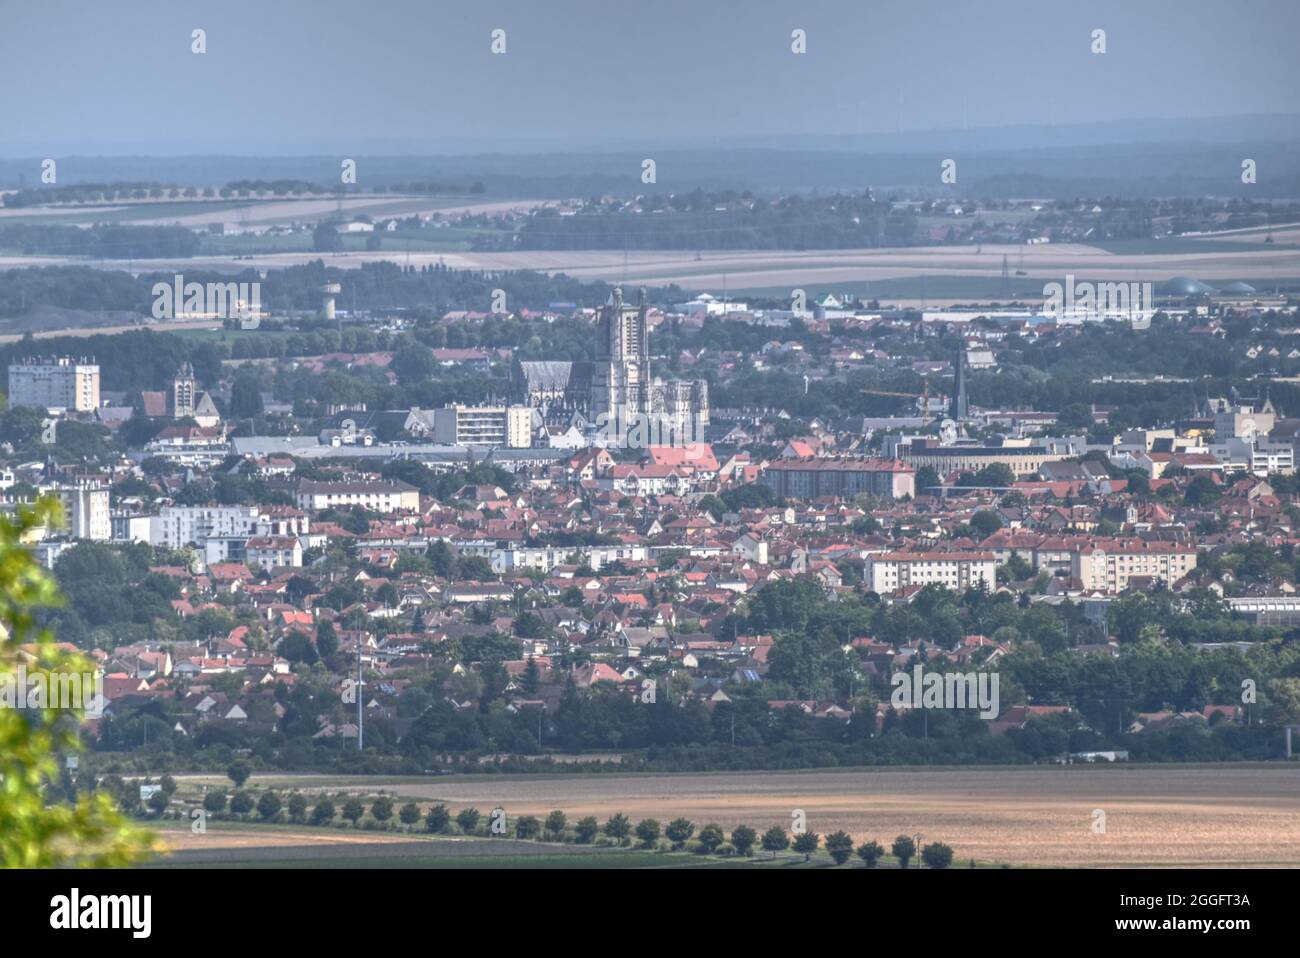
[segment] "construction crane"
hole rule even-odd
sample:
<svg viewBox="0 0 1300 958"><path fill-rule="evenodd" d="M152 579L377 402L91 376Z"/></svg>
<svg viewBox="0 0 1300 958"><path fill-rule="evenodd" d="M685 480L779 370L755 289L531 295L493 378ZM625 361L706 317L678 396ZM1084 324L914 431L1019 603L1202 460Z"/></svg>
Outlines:
<svg viewBox="0 0 1300 958"><path fill-rule="evenodd" d="M922 393L871 389L860 389L861 393L870 395L889 396L914 399L921 399L920 410L923 416L928 412L929 384L928 379L924 384Z"/></svg>

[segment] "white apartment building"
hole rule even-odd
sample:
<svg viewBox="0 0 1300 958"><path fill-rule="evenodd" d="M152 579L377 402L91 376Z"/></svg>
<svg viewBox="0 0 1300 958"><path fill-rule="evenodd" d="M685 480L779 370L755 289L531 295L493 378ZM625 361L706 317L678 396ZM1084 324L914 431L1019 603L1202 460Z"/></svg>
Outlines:
<svg viewBox="0 0 1300 958"><path fill-rule="evenodd" d="M439 444L456 445L478 444L528 449L532 444L533 410L527 406L483 406L451 405L433 411L434 423L434 441Z"/></svg>
<svg viewBox="0 0 1300 958"><path fill-rule="evenodd" d="M489 559L494 573L504 574L521 569L533 569L548 573L557 566L568 564L575 555L597 572L607 564L617 561L645 561L649 556L649 549L640 545L623 545L564 547L542 547L494 548L482 550L467 545L459 548L459 552L466 555L482 554Z"/></svg>
<svg viewBox="0 0 1300 958"><path fill-rule="evenodd" d="M416 510L419 506L419 491L413 486L398 481L362 480L339 482L303 480L298 484L295 496L297 505L300 509L315 511L331 508L357 506L376 512L387 513L403 510Z"/></svg>
<svg viewBox="0 0 1300 958"><path fill-rule="evenodd" d="M73 483L60 483L40 487L40 492L57 495L62 504L65 522L64 532L72 538L105 541L112 539L112 521L110 509L110 494L108 486L97 482L77 482Z"/></svg>
<svg viewBox="0 0 1300 958"><path fill-rule="evenodd" d="M92 412L100 407L100 367L91 359L75 359L68 357L30 357L18 361L9 365L9 405L59 409L80 412Z"/></svg>
<svg viewBox="0 0 1300 958"><path fill-rule="evenodd" d="M256 563L266 570L271 571L282 568L296 568L302 565L303 550L298 538L291 536L256 536L247 540L245 547L245 562Z"/></svg>
<svg viewBox="0 0 1300 958"><path fill-rule="evenodd" d="M1150 542L1136 539L1098 539L1074 553L1071 564L1071 577L1079 580L1084 590L1117 593L1125 591L1133 577L1145 577L1172 585L1196 568L1197 552L1194 546L1161 541Z"/></svg>
<svg viewBox="0 0 1300 958"><path fill-rule="evenodd" d="M889 553L867 556L865 560L865 581L870 589L880 595L893 594L909 586L939 584L956 591L978 586L981 582L990 590L996 588L996 558L992 552L929 552L925 553Z"/></svg>
<svg viewBox="0 0 1300 958"><path fill-rule="evenodd" d="M147 515L123 512L111 516L112 540L120 542L139 542L148 544L150 540L151 527L154 517Z"/></svg>
<svg viewBox="0 0 1300 958"><path fill-rule="evenodd" d="M1262 478L1274 473L1289 474L1295 470L1294 446L1290 440L1269 438L1261 436L1253 439L1230 438L1210 445L1206 448L1223 466L1225 472L1247 472Z"/></svg>
<svg viewBox="0 0 1300 958"><path fill-rule="evenodd" d="M150 545L176 549L191 545L202 545L208 538L246 538L255 534L261 514L258 506L172 506L163 507L158 515L151 518L149 534Z"/></svg>

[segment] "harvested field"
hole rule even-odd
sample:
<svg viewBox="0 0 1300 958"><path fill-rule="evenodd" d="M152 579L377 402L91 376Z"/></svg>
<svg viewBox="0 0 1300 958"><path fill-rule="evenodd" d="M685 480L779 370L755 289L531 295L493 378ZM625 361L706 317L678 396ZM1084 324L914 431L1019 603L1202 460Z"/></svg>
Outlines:
<svg viewBox="0 0 1300 958"><path fill-rule="evenodd" d="M57 257L0 257L0 268L74 261L106 269L193 270L240 271L252 266L262 269L299 265L323 258L329 267L356 268L369 261L400 261L417 267L442 263L451 268L493 271L527 269L568 275L585 281L602 280L652 286L676 283L687 289L739 292L756 289L812 286L928 276L987 280L1000 278L1004 256L1025 274L1021 279L1040 282L1061 281L1068 272L1081 280L1162 283L1179 274L1210 281L1242 280L1266 287L1270 281L1300 277L1300 249L1244 243L1223 252L1210 245L1205 252L1112 253L1095 247L1075 244L960 246L800 251L631 251L624 257L623 251L410 252L379 251L330 253L298 252L270 253L237 260L234 256L199 256L182 260L73 260Z"/></svg>
<svg viewBox="0 0 1300 958"><path fill-rule="evenodd" d="M619 811L637 819L687 817L699 825L715 821L728 829L744 822L757 828L790 823L793 809L805 811L809 828L822 834L843 828L860 841L921 833L926 841L943 840L954 847L957 857L1043 866L1087 867L1232 866L1298 866L1300 856L1300 764L1198 766L1087 766L1016 768L904 769L706 774L495 776L424 779L260 776L255 784L370 792L381 789L422 803L445 802L454 810L472 805L484 811L500 804L513 816L563 809L572 821L588 813L602 819ZM1095 809L1105 811L1105 833L1094 832Z"/></svg>

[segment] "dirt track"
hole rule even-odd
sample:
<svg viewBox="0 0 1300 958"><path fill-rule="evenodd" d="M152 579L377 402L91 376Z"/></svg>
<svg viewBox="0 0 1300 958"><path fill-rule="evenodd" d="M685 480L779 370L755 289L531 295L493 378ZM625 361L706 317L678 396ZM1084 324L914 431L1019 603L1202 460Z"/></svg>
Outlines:
<svg viewBox="0 0 1300 958"><path fill-rule="evenodd" d="M290 779L299 787L325 786L365 792L381 789L423 802L444 801L455 810L471 804L484 811L500 805L513 815L563 809L571 820L590 813L603 819L616 812L666 821L681 814L700 824L715 821L727 828L743 823L762 828L789 823L794 809L805 811L809 828L822 834L842 828L859 840L886 840L905 832L952 844L958 857L1061 866L1300 865L1300 765L1280 766L1084 766L1041 768L911 769L631 776L627 775L491 776L419 779L350 779L309 776ZM1105 833L1094 831L1096 809L1105 811ZM258 782L282 784L291 780L270 775Z"/></svg>

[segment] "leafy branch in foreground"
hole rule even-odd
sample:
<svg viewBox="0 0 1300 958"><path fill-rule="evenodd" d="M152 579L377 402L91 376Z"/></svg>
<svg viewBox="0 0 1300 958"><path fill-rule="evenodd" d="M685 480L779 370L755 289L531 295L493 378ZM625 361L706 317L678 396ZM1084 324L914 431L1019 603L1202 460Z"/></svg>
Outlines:
<svg viewBox="0 0 1300 958"><path fill-rule="evenodd" d="M106 794L79 795L69 801L57 793L60 757L81 748L77 733L91 690L82 687L81 699L73 709L49 694L16 708L20 676L44 675L46 688L67 687L58 677L95 673L95 662L59 646L50 631L36 628L32 611L63 603L55 582L24 545L43 529L62 523L58 501L42 500L33 506L20 506L14 517L0 517L0 670L6 696L0 706L0 866L26 868L67 866L90 867L120 867L139 861L156 849L154 837L130 824Z"/></svg>

